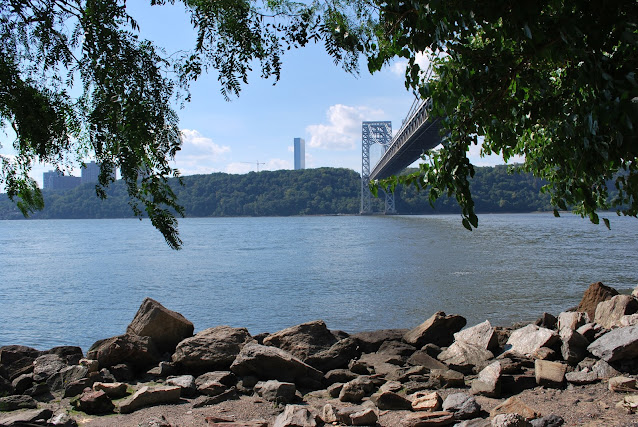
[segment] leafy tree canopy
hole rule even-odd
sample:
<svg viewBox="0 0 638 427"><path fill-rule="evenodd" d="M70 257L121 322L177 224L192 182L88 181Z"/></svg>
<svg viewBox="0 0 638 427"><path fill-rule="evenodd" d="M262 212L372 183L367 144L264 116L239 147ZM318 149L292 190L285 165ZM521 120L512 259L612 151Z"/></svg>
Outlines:
<svg viewBox="0 0 638 427"><path fill-rule="evenodd" d="M548 1L479 3L468 1L384 1L371 6L371 10L378 8L378 20L371 37L360 41L371 71L376 71L395 57L407 58L406 85L422 98L432 97L435 116L440 117L446 134L443 149L427 154L419 172L407 177L389 179L381 184L393 186L399 180L427 190L432 202L442 195L455 195L462 209L464 226L469 229L478 226L468 180L474 175L474 168L467 158L468 149L484 137L482 153L500 153L505 161L516 155L525 156L521 169L547 181L544 191L549 192L554 208L569 208L598 224L597 210L616 209L619 214L636 216L638 212L638 82L638 1L593 2L585 0L554 0ZM415 61L417 53L429 53L433 61L434 79L430 80ZM609 185L615 188L616 196L609 202Z"/></svg>

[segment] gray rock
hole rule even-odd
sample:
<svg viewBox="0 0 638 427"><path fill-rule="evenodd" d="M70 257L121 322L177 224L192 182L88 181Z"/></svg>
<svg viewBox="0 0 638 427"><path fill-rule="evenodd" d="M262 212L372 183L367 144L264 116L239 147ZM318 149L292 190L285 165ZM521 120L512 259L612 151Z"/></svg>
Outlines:
<svg viewBox="0 0 638 427"><path fill-rule="evenodd" d="M447 411L437 411L433 412L422 412L409 414L402 418L400 424L403 427L414 427L437 426L443 426L455 424L454 414Z"/></svg>
<svg viewBox="0 0 638 427"><path fill-rule="evenodd" d="M201 375L196 378L196 385L200 385L205 382L211 381L217 381L227 386L234 386L237 382L237 378L232 372L228 371L211 371L213 372L208 372ZM257 382L256 378L253 385Z"/></svg>
<svg viewBox="0 0 638 427"><path fill-rule="evenodd" d="M80 394L87 388L91 388L95 382L95 378L82 378L80 379L71 381L64 387L64 391L63 396L66 397L72 397L76 396Z"/></svg>
<svg viewBox="0 0 638 427"><path fill-rule="evenodd" d="M602 326L607 329L611 329L620 325L620 319L625 315L630 315L636 313L638 310L638 302L634 297L627 295L617 295L606 301L600 302L596 308L594 319L594 322Z"/></svg>
<svg viewBox="0 0 638 427"><path fill-rule="evenodd" d="M183 340L177 346L172 356L172 361L181 365L190 371L199 372L218 370L227 370L245 345L254 341L246 328L235 328L228 326L219 326L201 331L194 336Z"/></svg>
<svg viewBox="0 0 638 427"><path fill-rule="evenodd" d="M147 386L144 386L135 393L120 403L118 408L120 413L125 414L131 413L145 406L152 406L164 404L170 404L179 402L180 398L180 387L171 386L151 388Z"/></svg>
<svg viewBox="0 0 638 427"><path fill-rule="evenodd" d="M488 364L486 362L494 357L493 352L463 341L455 341L453 344L439 354L437 359L453 369L463 373L471 373L474 367L481 369Z"/></svg>
<svg viewBox="0 0 638 427"><path fill-rule="evenodd" d="M395 392L386 390L382 391L380 390L379 392L375 393L370 397L370 401L374 403L376 407L382 410L411 410L412 406L412 402L404 397L400 395Z"/></svg>
<svg viewBox="0 0 638 427"><path fill-rule="evenodd" d="M172 353L179 342L193 335L194 327L192 323L179 313L173 311L166 308L158 302L150 298L146 298L142 303L134 318L127 328L127 333L142 336L150 337L159 351L164 352Z"/></svg>
<svg viewBox="0 0 638 427"><path fill-rule="evenodd" d="M569 372L565 374L565 378L569 383L577 385L581 385L594 383L599 381L598 375L592 371L575 371L573 372Z"/></svg>
<svg viewBox="0 0 638 427"><path fill-rule="evenodd" d="M602 380L603 379L608 379L612 377L620 375L620 372L613 368L613 367L603 360L599 360L591 368L592 372L596 373L597 377Z"/></svg>
<svg viewBox="0 0 638 427"><path fill-rule="evenodd" d="M334 398L338 398L339 395L343 387L344 383L334 383L328 387L327 390L329 395Z"/></svg>
<svg viewBox="0 0 638 427"><path fill-rule="evenodd" d="M367 376L361 376L345 384L344 384L339 394L339 400L343 402L352 402L356 403L361 402L364 397L372 393L374 389L374 382Z"/></svg>
<svg viewBox="0 0 638 427"><path fill-rule="evenodd" d="M318 415L310 411L307 406L297 405L287 405L282 413L274 421L273 427L314 427L318 425L319 418Z"/></svg>
<svg viewBox="0 0 638 427"><path fill-rule="evenodd" d="M50 420L49 418L48 424L55 426L66 427L76 427L78 426L77 422L66 413L61 413L54 415Z"/></svg>
<svg viewBox="0 0 638 427"><path fill-rule="evenodd" d="M114 406L111 400L104 391L90 391L82 394L79 399L74 402L74 404L79 411L82 411L88 414L97 415L112 413Z"/></svg>
<svg viewBox="0 0 638 427"><path fill-rule="evenodd" d="M465 378L463 374L459 372L449 369L442 370L438 369L430 370L430 376L429 385L434 388L442 388L465 387Z"/></svg>
<svg viewBox="0 0 638 427"><path fill-rule="evenodd" d="M443 402L442 407L443 411L451 412L454 414L454 418L458 420L470 419L478 416L481 410L480 406L474 397L466 393L452 393Z"/></svg>
<svg viewBox="0 0 638 427"><path fill-rule="evenodd" d="M337 422L338 422L344 425L362 425L373 426L377 424L378 416L374 409L363 405L357 405L348 407L340 408L337 412Z"/></svg>
<svg viewBox="0 0 638 427"><path fill-rule="evenodd" d="M296 388L294 383L282 382L275 380L269 380L264 382L258 382L254 387L255 392L264 399L279 404L284 404L293 403L296 398Z"/></svg>
<svg viewBox="0 0 638 427"><path fill-rule="evenodd" d="M77 365L72 366L68 366L62 369L47 379L47 384L52 391L63 390L72 383L88 376L88 370L85 366Z"/></svg>
<svg viewBox="0 0 638 427"><path fill-rule="evenodd" d="M321 414L320 416L323 422L327 424L335 424L339 421L337 415L338 411L332 404L326 403L322 408Z"/></svg>
<svg viewBox="0 0 638 427"><path fill-rule="evenodd" d="M54 412L49 409L34 409L30 410L22 411L9 415L5 417L0 415L0 425L9 426L20 426L29 425L29 423L46 423L52 416Z"/></svg>
<svg viewBox="0 0 638 427"><path fill-rule="evenodd" d="M354 334L350 336L358 342L363 353L372 353L377 351L384 342L391 341L401 341L404 335L409 330L403 329L384 329L386 330L367 331Z"/></svg>
<svg viewBox="0 0 638 427"><path fill-rule="evenodd" d="M564 419L557 415L550 415L535 419L530 421L530 424L534 427L561 427L564 423Z"/></svg>
<svg viewBox="0 0 638 427"><path fill-rule="evenodd" d="M557 328L560 333L564 329L576 330L580 327L590 322L589 315L585 312L579 312L575 311L573 312L564 312L560 313L558 317Z"/></svg>
<svg viewBox="0 0 638 427"><path fill-rule="evenodd" d="M11 387L12 387L16 394L22 394L34 384L33 373L23 374L13 379L11 383Z"/></svg>
<svg viewBox="0 0 638 427"><path fill-rule="evenodd" d="M263 344L269 346L273 346L284 350L303 361L309 357L329 348L338 341L328 329L324 321L318 320L305 323L288 328L270 335L264 339Z"/></svg>
<svg viewBox="0 0 638 427"><path fill-rule="evenodd" d="M471 391L472 394L478 394L493 397L499 397L501 393L501 378L502 370L501 361L495 361L480 371L478 377L472 382Z"/></svg>
<svg viewBox="0 0 638 427"><path fill-rule="evenodd" d="M50 377L58 372L67 366L66 360L56 354L46 354L38 357L33 361L34 366L33 375L34 380L38 382L45 381Z"/></svg>
<svg viewBox="0 0 638 427"><path fill-rule="evenodd" d="M165 384L169 386L177 386L181 388L181 395L187 397L193 396L197 394L197 389L195 379L192 375L183 375L179 376L170 376L166 379Z"/></svg>
<svg viewBox="0 0 638 427"><path fill-rule="evenodd" d="M206 395L197 397L192 404L194 408L202 407L217 404L221 402L231 400L235 400L239 399L239 395L235 387L231 387L222 393L214 396L208 396Z"/></svg>
<svg viewBox="0 0 638 427"><path fill-rule="evenodd" d="M476 418L475 419L467 420L461 422L454 425L454 427L491 427L491 420L488 419Z"/></svg>
<svg viewBox="0 0 638 427"><path fill-rule="evenodd" d="M358 340L352 337L348 337L333 344L329 349L318 352L306 358L305 363L306 363L323 372L327 372L336 369L347 368L350 361L359 357L362 353Z"/></svg>
<svg viewBox="0 0 638 427"><path fill-rule="evenodd" d="M462 341L484 350L489 350L491 351L498 348L498 338L493 327L487 319L486 321L469 328L463 330L454 334L455 343L456 342Z"/></svg>
<svg viewBox="0 0 638 427"><path fill-rule="evenodd" d="M358 377L358 375L347 369L337 369L327 372L324 376L324 381L323 379L324 384L329 385L336 383L345 383L354 379Z"/></svg>
<svg viewBox="0 0 638 427"><path fill-rule="evenodd" d="M157 364L160 359L160 354L152 341L149 337L130 334L126 334L98 341L92 345L87 354L87 359L97 360L101 368L108 368L118 364L127 363L140 370L146 370L150 367Z"/></svg>
<svg viewBox="0 0 638 427"><path fill-rule="evenodd" d="M638 326L633 326L629 327L615 329L600 337L587 347L588 351L597 357L607 362L621 361L634 359L638 357Z"/></svg>
<svg viewBox="0 0 638 427"><path fill-rule="evenodd" d="M422 366L430 370L435 369L447 369L447 365L446 365L439 361L434 357L429 354L424 350L419 350L414 353L411 356L407 361L407 363L413 365ZM439 352L437 355L441 353Z"/></svg>
<svg viewBox="0 0 638 427"><path fill-rule="evenodd" d="M531 425L525 418L518 414L499 414L492 419L491 423L492 427L531 427Z"/></svg>
<svg viewBox="0 0 638 427"><path fill-rule="evenodd" d="M542 347L551 347L551 345L559 340L559 336L554 331L544 328L540 328L535 325L531 324L513 331L510 336L505 347L506 353L512 352L530 357L536 351Z"/></svg>
<svg viewBox="0 0 638 427"><path fill-rule="evenodd" d="M0 397L0 411L5 412L13 411L21 409L35 409L37 406L37 401L33 397L24 395L11 395L4 397Z"/></svg>
<svg viewBox="0 0 638 427"><path fill-rule="evenodd" d="M535 323L535 325L549 329L554 329L557 325L557 323L558 319L550 313L544 312L541 316Z"/></svg>
<svg viewBox="0 0 638 427"><path fill-rule="evenodd" d="M321 372L281 349L252 343L245 344L229 369L234 373L239 376L253 375L263 380L274 379L286 382L295 382L305 378L310 378L315 379L320 382L323 376Z"/></svg>
<svg viewBox="0 0 638 427"><path fill-rule="evenodd" d="M596 324L592 322L583 325L579 327L576 331L585 337L590 343L594 341L595 339L596 333L597 335L600 331L600 327L598 324L598 329Z"/></svg>
<svg viewBox="0 0 638 427"><path fill-rule="evenodd" d="M111 383L95 382L91 388L95 391L102 391L111 399L117 399L125 397L128 393L128 387L126 383Z"/></svg>
<svg viewBox="0 0 638 427"><path fill-rule="evenodd" d="M453 342L455 333L461 330L466 325L466 319L458 315L447 315L442 311L436 313L420 325L407 332L403 337L406 342L417 347L421 347L428 343L432 343L439 346L448 346Z"/></svg>
<svg viewBox="0 0 638 427"><path fill-rule="evenodd" d="M56 346L45 352L49 354L60 356L64 360L65 364L70 365L77 365L83 357L83 353L81 348L76 346Z"/></svg>
<svg viewBox="0 0 638 427"><path fill-rule="evenodd" d="M560 330L561 348L561 352L563 359L568 363L574 365L578 363L587 356L587 346L589 345L589 341L579 333L570 327L565 327Z"/></svg>

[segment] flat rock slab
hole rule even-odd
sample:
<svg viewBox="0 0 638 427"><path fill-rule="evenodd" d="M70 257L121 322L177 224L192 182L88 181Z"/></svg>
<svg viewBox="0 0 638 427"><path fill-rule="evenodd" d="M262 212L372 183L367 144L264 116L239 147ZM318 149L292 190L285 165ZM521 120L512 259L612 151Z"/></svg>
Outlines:
<svg viewBox="0 0 638 427"><path fill-rule="evenodd" d="M27 425L30 423L41 422L45 422L50 419L53 415L53 411L49 409L34 409L30 410L24 411L14 414L12 414L6 417L0 417L0 425L4 425L8 426L13 425Z"/></svg>
<svg viewBox="0 0 638 427"><path fill-rule="evenodd" d="M462 341L468 343L485 350L492 350L498 347L498 338L493 327L487 319L486 321L469 328L463 330L454 334L455 342Z"/></svg>
<svg viewBox="0 0 638 427"><path fill-rule="evenodd" d="M513 331L510 336L505 347L506 352L513 352L530 357L531 356L542 347L549 347L554 343L559 340L559 336L553 331L545 328L541 328L535 325L531 324Z"/></svg>
<svg viewBox="0 0 638 427"><path fill-rule="evenodd" d="M638 325L629 327L615 329L607 333L599 338L587 347L587 350L595 356L607 362L612 362L617 361L634 359L638 357Z"/></svg>
<svg viewBox="0 0 638 427"><path fill-rule="evenodd" d="M120 413L125 414L131 413L145 406L152 406L164 404L170 404L179 402L180 398L180 387L174 386L151 388L147 386L144 386L131 396L120 403L118 408Z"/></svg>

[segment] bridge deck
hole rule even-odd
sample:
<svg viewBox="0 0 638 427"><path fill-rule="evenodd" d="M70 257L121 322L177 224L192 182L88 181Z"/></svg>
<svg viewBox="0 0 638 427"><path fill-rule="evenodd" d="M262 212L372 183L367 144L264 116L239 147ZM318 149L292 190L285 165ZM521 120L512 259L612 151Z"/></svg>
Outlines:
<svg viewBox="0 0 638 427"><path fill-rule="evenodd" d="M441 138L439 134L439 119L435 118L429 117L429 102L423 102L397 134L389 147L369 175L371 180L384 178L396 174L419 158L424 151L434 148L441 143Z"/></svg>

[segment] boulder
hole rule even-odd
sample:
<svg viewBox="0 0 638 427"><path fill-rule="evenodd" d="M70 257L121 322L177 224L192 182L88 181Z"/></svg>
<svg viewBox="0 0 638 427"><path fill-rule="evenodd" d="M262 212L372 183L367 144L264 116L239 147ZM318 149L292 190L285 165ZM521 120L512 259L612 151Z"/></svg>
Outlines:
<svg viewBox="0 0 638 427"><path fill-rule="evenodd" d="M11 395L4 397L0 397L0 412L8 412L17 410L22 409L35 409L37 406L37 401L33 397L25 395Z"/></svg>
<svg viewBox="0 0 638 427"><path fill-rule="evenodd" d="M23 374L13 379L11 386L14 392L18 394L22 394L34 384L33 373Z"/></svg>
<svg viewBox="0 0 638 427"><path fill-rule="evenodd" d="M480 370L488 363L486 362L494 357L493 352L463 341L455 341L453 344L439 354L437 358L442 362L452 369L456 370L463 373L471 373L474 367L476 367Z"/></svg>
<svg viewBox="0 0 638 427"><path fill-rule="evenodd" d="M46 408L48 409L35 409L22 411L6 416L7 417L0 415L0 425L7 426L26 426L24 427L35 425L46 425L47 421L53 416L53 410Z"/></svg>
<svg viewBox="0 0 638 427"><path fill-rule="evenodd" d="M450 369L434 369L430 371L429 386L435 388L444 388L465 387L465 378L463 374L457 371Z"/></svg>
<svg viewBox="0 0 638 427"><path fill-rule="evenodd" d="M563 312L559 314L557 324L557 328L560 333L564 329L568 329L575 330L584 325L590 322L589 315L585 312Z"/></svg>
<svg viewBox="0 0 638 427"><path fill-rule="evenodd" d="M415 427L438 426L457 425L453 412L443 411L436 411L434 412L422 412L406 415L401 421L401 427Z"/></svg>
<svg viewBox="0 0 638 427"><path fill-rule="evenodd" d="M590 343L594 341L597 334L601 332L602 328L601 326L591 322L586 324L579 327L576 331L587 339Z"/></svg>
<svg viewBox="0 0 638 427"><path fill-rule="evenodd" d="M370 401L375 404L375 406L381 410L412 410L412 402L404 397L395 392L386 390L382 391L380 390L379 392L375 393L370 397Z"/></svg>
<svg viewBox="0 0 638 427"><path fill-rule="evenodd" d="M636 379L622 376L618 376L609 379L608 384L608 389L613 392L636 392Z"/></svg>
<svg viewBox="0 0 638 427"><path fill-rule="evenodd" d="M260 381L254 387L254 389L257 394L266 400L278 404L285 404L292 403L296 398L296 392L297 390L294 383L282 382L276 380Z"/></svg>
<svg viewBox="0 0 638 427"><path fill-rule="evenodd" d="M608 379L612 377L620 375L620 372L603 360L598 360L592 367L592 372L596 373L597 377L600 379Z"/></svg>
<svg viewBox="0 0 638 427"><path fill-rule="evenodd" d="M85 378L88 374L88 370L86 367L78 365L71 366L67 366L62 369L47 379L47 384L52 391L63 390L72 383L81 379Z"/></svg>
<svg viewBox="0 0 638 427"><path fill-rule="evenodd" d="M446 397L446 398L443 402L442 407L443 411L452 412L456 420L470 419L478 416L481 411L481 407L480 406L474 397L466 393L453 393Z"/></svg>
<svg viewBox="0 0 638 427"><path fill-rule="evenodd" d="M358 375L347 369L337 369L327 372L324 376L323 384L330 385L336 383L345 383L354 379L358 377Z"/></svg>
<svg viewBox="0 0 638 427"><path fill-rule="evenodd" d="M343 402L352 402L356 403L361 402L364 397L370 395L374 389L374 382L367 376L361 376L344 384L339 394L339 400Z"/></svg>
<svg viewBox="0 0 638 427"><path fill-rule="evenodd" d="M599 381L598 375L594 372L590 371L574 371L572 372L568 372L565 374L565 378L570 384L581 385L594 383Z"/></svg>
<svg viewBox="0 0 638 427"><path fill-rule="evenodd" d="M325 424L337 424L338 420L337 415L338 411L332 404L326 403L322 408L320 417Z"/></svg>
<svg viewBox="0 0 638 427"><path fill-rule="evenodd" d="M101 368L108 368L118 364L127 363L140 370L145 370L149 367L157 364L160 359L160 354L150 338L131 334L126 334L98 341L92 345L87 353L87 359L97 360Z"/></svg>
<svg viewBox="0 0 638 427"><path fill-rule="evenodd" d="M507 413L509 414L500 414L494 417L491 422L491 427L532 427L531 423L519 414Z"/></svg>
<svg viewBox="0 0 638 427"><path fill-rule="evenodd" d="M360 346L361 352L368 353L376 352L384 342L391 341L401 341L408 330L404 329L384 329L386 330L367 331L354 334L350 336L358 342Z"/></svg>
<svg viewBox="0 0 638 427"><path fill-rule="evenodd" d="M576 310L579 312L586 312L590 319L594 319L597 306L600 302L605 301L618 294L616 290L599 282L591 284L584 294Z"/></svg>
<svg viewBox="0 0 638 427"><path fill-rule="evenodd" d="M414 352L407 361L408 364L418 366L423 366L429 370L436 369L448 369L447 365L446 365L430 355L424 350L419 350Z"/></svg>
<svg viewBox="0 0 638 427"><path fill-rule="evenodd" d="M235 328L228 326L217 326L219 327L209 328L198 333L195 336L185 339L178 344L172 356L172 361L183 366L190 372L203 372L217 370L227 370L245 345L254 341L246 328Z"/></svg>
<svg viewBox="0 0 638 427"><path fill-rule="evenodd" d="M565 376L567 369L567 365L559 362L554 362L542 360L535 360L535 373L536 383L539 385L553 387L558 387L562 386L565 380Z"/></svg>
<svg viewBox="0 0 638 427"><path fill-rule="evenodd" d="M175 386L180 387L181 391L181 395L185 397L191 397L197 395L197 389L195 379L192 375L183 375L179 376L169 376L164 383L168 386Z"/></svg>
<svg viewBox="0 0 638 427"><path fill-rule="evenodd" d="M410 397L412 402L411 405L413 411L420 411L433 412L441 410L442 403L442 399L438 392L426 392L420 391L410 395Z"/></svg>
<svg viewBox="0 0 638 427"><path fill-rule="evenodd" d="M408 343L417 347L421 347L428 343L432 343L439 346L449 346L454 340L454 334L462 329L466 323L466 319L458 315L447 315L441 311L436 313L420 325L404 334L403 339Z"/></svg>
<svg viewBox="0 0 638 427"><path fill-rule="evenodd" d="M6 346L0 347L0 373L3 369L6 373L5 377L10 381L21 375L33 372L33 361L43 353L27 346L13 345Z"/></svg>
<svg viewBox="0 0 638 427"><path fill-rule="evenodd" d="M558 319L550 313L544 312L539 319L536 320L535 325L549 329L553 329L556 327Z"/></svg>
<svg viewBox="0 0 638 427"><path fill-rule="evenodd" d="M395 341L393 340L384 342L379 348L376 353L389 356L394 356L395 360L400 361L401 364L404 364L407 359L417 350L414 346L408 344L400 341Z"/></svg>
<svg viewBox="0 0 638 427"><path fill-rule="evenodd" d="M341 408L337 411L337 422L343 425L372 426L377 426L378 415L373 408L361 405L347 407Z"/></svg>
<svg viewBox="0 0 638 427"><path fill-rule="evenodd" d="M179 313L170 310L166 308L158 302L150 298L146 298L142 303L134 318L127 328L127 333L142 336L150 337L159 351L163 353L165 352L172 353L179 342L193 335L194 325Z"/></svg>
<svg viewBox="0 0 638 427"><path fill-rule="evenodd" d="M471 389L471 393L474 394L484 395L490 397L499 397L501 393L501 375L503 370L501 365L501 361L495 361L480 371L478 377L472 382Z"/></svg>
<svg viewBox="0 0 638 427"><path fill-rule="evenodd" d="M33 363L33 377L36 382L46 381L47 379L67 366L66 359L64 359L60 356L56 354L45 354L36 358Z"/></svg>
<svg viewBox="0 0 638 427"><path fill-rule="evenodd" d="M114 406L111 400L104 391L89 391L82 394L80 398L73 403L79 411L82 411L88 414L97 415L109 413L113 412Z"/></svg>
<svg viewBox="0 0 638 427"><path fill-rule="evenodd" d="M316 369L306 364L294 356L279 348L266 346L254 343L249 343L243 346L243 347L230 367L231 371L239 376L253 375L263 380L274 379L286 382L295 382L305 378L309 378L321 381L323 374Z"/></svg>
<svg viewBox="0 0 638 427"><path fill-rule="evenodd" d="M201 375L196 378L195 382L198 386L206 382L212 381L216 381L224 385L229 386L234 386L237 382L237 378L232 372L228 371L211 371L213 372L208 372ZM256 384L257 380L252 384Z"/></svg>
<svg viewBox="0 0 638 427"><path fill-rule="evenodd" d="M179 402L181 389L175 386L168 386L151 388L147 386L144 386L120 403L118 407L119 412L123 414L131 413L145 406L152 406L164 404L173 404Z"/></svg>
<svg viewBox="0 0 638 427"><path fill-rule="evenodd" d="M312 427L317 426L320 419L317 414L310 411L307 406L297 405L286 405L286 406L283 412L277 416L272 427Z"/></svg>
<svg viewBox="0 0 638 427"><path fill-rule="evenodd" d="M587 356L587 346L589 345L589 341L578 332L568 327L566 327L560 330L560 338L562 343L561 348L561 353L564 360L568 363L574 365L578 363Z"/></svg>
<svg viewBox="0 0 638 427"><path fill-rule="evenodd" d="M553 414L539 418L531 420L530 423L533 427L558 427L563 426L565 422L563 418L554 414Z"/></svg>
<svg viewBox="0 0 638 427"><path fill-rule="evenodd" d="M340 340L327 349L311 355L304 360L306 363L323 372L327 372L336 369L347 368L350 361L361 356L361 351L358 340L352 337L347 337L347 338Z"/></svg>
<svg viewBox="0 0 638 427"><path fill-rule="evenodd" d="M469 328L463 330L454 334L455 343L461 341L482 349L491 351L498 348L498 337L494 328L487 319L486 321Z"/></svg>
<svg viewBox="0 0 638 427"><path fill-rule="evenodd" d="M527 405L516 396L512 396L492 409L490 412L490 417L496 417L497 415L510 413L517 414L521 416L526 419L530 420L539 417L540 413L531 407Z"/></svg>
<svg viewBox="0 0 638 427"><path fill-rule="evenodd" d="M95 382L92 386L93 391L102 391L111 399L119 399L124 397L128 394L127 387L127 383L111 383Z"/></svg>
<svg viewBox="0 0 638 427"><path fill-rule="evenodd" d="M627 295L617 295L607 300L599 303L595 311L594 322L608 329L621 326L621 318L626 315L630 315L636 313L638 310L638 300L631 296Z"/></svg>
<svg viewBox="0 0 638 427"><path fill-rule="evenodd" d="M66 365L74 365L79 364L79 362L83 357L83 353L81 348L76 346L56 346L45 352L46 354L50 354L60 356L64 360Z"/></svg>
<svg viewBox="0 0 638 427"><path fill-rule="evenodd" d="M513 331L510 336L505 347L506 353L512 352L527 356L530 356L541 347L550 347L551 345L559 340L559 336L553 331L545 328L541 328L532 324L530 324L522 328Z"/></svg>
<svg viewBox="0 0 638 427"><path fill-rule="evenodd" d="M619 319L618 324L619 327L624 327L638 325L638 313L633 313L635 314L628 315L624 315Z"/></svg>
<svg viewBox="0 0 638 427"><path fill-rule="evenodd" d="M290 327L270 335L263 340L264 345L276 347L286 351L304 362L308 357L330 348L337 340L327 327L323 320L317 320Z"/></svg>
<svg viewBox="0 0 638 427"><path fill-rule="evenodd" d="M587 350L595 356L607 362L611 362L636 359L638 356L638 326L627 327L615 329L603 335L588 346Z"/></svg>

